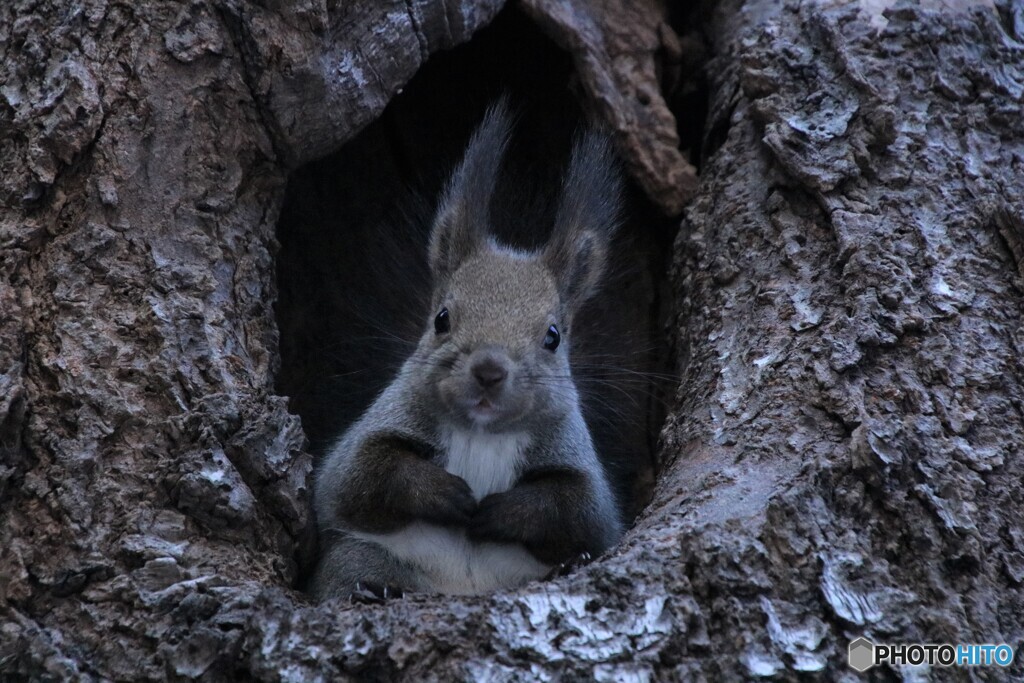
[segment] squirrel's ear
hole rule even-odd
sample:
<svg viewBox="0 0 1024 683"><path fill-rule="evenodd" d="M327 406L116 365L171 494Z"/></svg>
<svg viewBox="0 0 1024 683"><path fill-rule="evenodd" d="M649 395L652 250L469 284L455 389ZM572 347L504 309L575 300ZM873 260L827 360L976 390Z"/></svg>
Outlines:
<svg viewBox="0 0 1024 683"><path fill-rule="evenodd" d="M463 160L452 176L442 198L432 229L429 248L429 263L436 282L442 281L452 274L466 258L485 243L489 223L490 203L510 133L510 125L507 98L503 97L488 109L483 121L471 138Z"/></svg>
<svg viewBox="0 0 1024 683"><path fill-rule="evenodd" d="M607 260L610 241L618 226L621 198L621 180L609 140L603 135L594 131L588 131L575 140L569 168L564 181L552 237L544 251L542 258L556 279L563 304L570 314L576 311L596 290L602 278Z"/></svg>

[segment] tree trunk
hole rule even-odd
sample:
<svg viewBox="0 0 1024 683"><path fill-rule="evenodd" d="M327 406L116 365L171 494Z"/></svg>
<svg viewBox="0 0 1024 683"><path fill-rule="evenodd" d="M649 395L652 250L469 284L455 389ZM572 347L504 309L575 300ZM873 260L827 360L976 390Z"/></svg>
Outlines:
<svg viewBox="0 0 1024 683"><path fill-rule="evenodd" d="M1021 518L1024 435L1024 10L1020 4L802 2L735 0L693 17L713 46L699 186L683 156L661 88L692 51L671 30L672 14L655 3L522 1L524 12L573 56L582 106L612 129L628 170L653 202L668 214L688 203L674 247L672 335L680 379L661 437L660 474L651 502L617 550L565 578L477 598L412 596L382 605L311 604L292 587L310 552L309 483L312 467L302 426L274 387L280 363L275 315L275 230L289 172L342 146L375 118L432 53L467 40L498 13L502 2L151 2L15 0L0 10L0 202L0 599L0 679L460 679L733 680L753 677L847 679L846 645L860 635L881 642L1006 642L1018 646L1024 631L1024 523ZM1000 680L1024 675L1020 661L1001 669L874 670L875 677Z"/></svg>

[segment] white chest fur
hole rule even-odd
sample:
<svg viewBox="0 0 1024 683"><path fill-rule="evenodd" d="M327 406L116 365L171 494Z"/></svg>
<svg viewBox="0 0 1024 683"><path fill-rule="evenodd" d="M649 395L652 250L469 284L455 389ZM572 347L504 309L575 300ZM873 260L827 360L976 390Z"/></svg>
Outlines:
<svg viewBox="0 0 1024 683"><path fill-rule="evenodd" d="M482 431L453 429L446 436L447 454L446 471L460 477L467 482L478 500L492 493L503 492L512 487L518 475L524 452L530 441L529 436L522 433L494 434Z"/></svg>
<svg viewBox="0 0 1024 683"><path fill-rule="evenodd" d="M419 569L424 582L423 589L450 594L476 594L520 585L530 580L542 577L552 568L540 562L519 544L472 543L463 530L421 522L416 522L396 532L383 535L355 534L386 547L396 558L414 565ZM506 491L515 484L529 439L526 434L492 434L481 431L452 430L445 437L447 456L445 467L447 471L464 479L470 486L478 501L489 494Z"/></svg>

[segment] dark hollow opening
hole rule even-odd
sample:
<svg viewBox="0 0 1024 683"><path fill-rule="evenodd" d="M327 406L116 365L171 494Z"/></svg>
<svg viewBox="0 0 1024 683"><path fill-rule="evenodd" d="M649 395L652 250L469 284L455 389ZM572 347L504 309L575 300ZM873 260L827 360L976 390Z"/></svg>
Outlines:
<svg viewBox="0 0 1024 683"><path fill-rule="evenodd" d="M377 120L337 152L292 173L278 227L278 317L281 357L278 391L289 397L292 411L300 415L314 454L320 456L390 381L433 316L428 310L430 285L425 253L430 221L439 194L489 103L506 93L517 115L516 129L492 212L498 239L525 247L545 241L574 131L585 125L571 59L515 8L508 8L464 46L433 56ZM666 279L677 220L664 217L634 186L626 188L625 220L614 246L613 266L600 295L580 313L573 343L573 364L586 418L626 517L631 520L651 497L657 467L658 436L664 417L664 397L675 385L666 327L669 306ZM693 92L683 102L692 104Z"/></svg>

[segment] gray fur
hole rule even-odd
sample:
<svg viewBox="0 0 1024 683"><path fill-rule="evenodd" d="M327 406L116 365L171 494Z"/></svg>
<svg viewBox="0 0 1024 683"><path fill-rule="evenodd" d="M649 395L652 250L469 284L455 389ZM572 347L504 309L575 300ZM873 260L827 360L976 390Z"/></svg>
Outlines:
<svg viewBox="0 0 1024 683"><path fill-rule="evenodd" d="M417 347L391 384L328 453L318 473L314 498L324 551L312 583L317 598L348 595L358 582L392 586L407 591L474 593L511 587L545 575L553 566L582 552L598 555L616 542L623 531L615 501L583 418L569 363L571 317L600 282L618 207L618 184L605 143L591 134L577 141L551 243L542 253L526 253L495 244L487 235L488 207L509 130L504 104L491 111L474 137L440 207L431 238L430 259L435 278L434 307ZM465 501L440 510L428 521L408 518L409 511L438 501L424 501L407 473L415 470L414 481L451 487L452 475L465 479L478 506L465 522ZM369 526L339 512L345 500L363 500L379 506L388 523ZM423 443L423 461L412 458L403 446L380 446L380 434L392 434L409 443ZM557 325L564 335L554 353L542 346L550 325ZM450 331L435 334L433 319L442 306L449 311ZM397 475L369 478L356 476L368 463ZM482 368L504 377L493 386L483 383Z"/></svg>
<svg viewBox="0 0 1024 683"><path fill-rule="evenodd" d="M544 261L558 279L561 298L572 311L594 294L601 280L607 259L609 239L619 225L619 208L621 200L621 180L612 161L612 154L608 139L592 130L576 139L569 171L566 177L556 217L553 235L543 254Z"/></svg>

